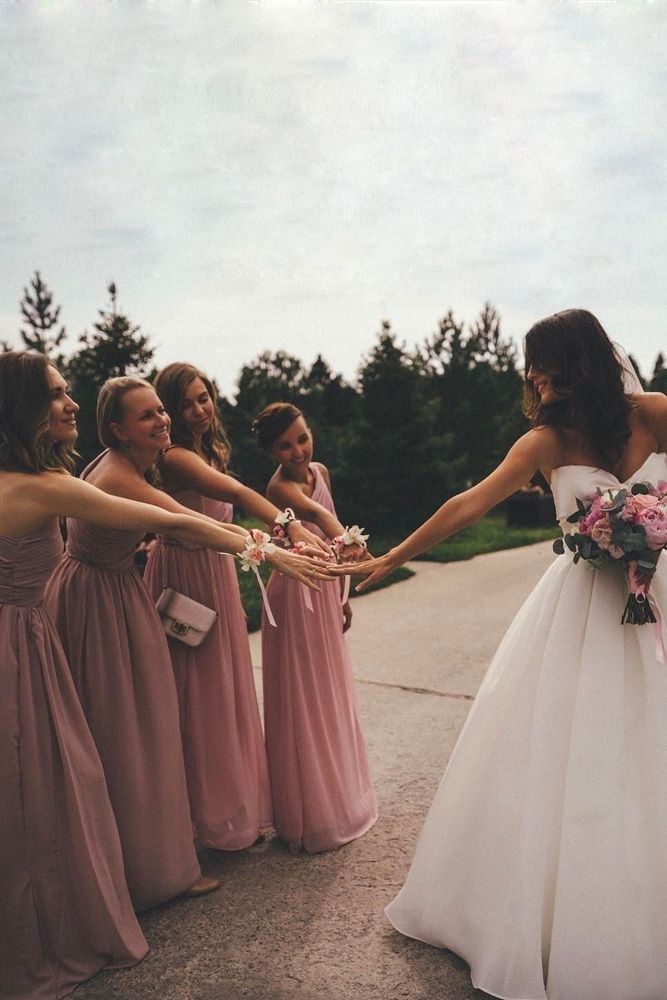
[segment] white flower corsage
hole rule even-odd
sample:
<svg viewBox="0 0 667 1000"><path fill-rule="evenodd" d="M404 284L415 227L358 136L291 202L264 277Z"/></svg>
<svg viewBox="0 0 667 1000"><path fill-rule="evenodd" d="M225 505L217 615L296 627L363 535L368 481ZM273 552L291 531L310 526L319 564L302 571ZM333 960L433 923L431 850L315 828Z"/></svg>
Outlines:
<svg viewBox="0 0 667 1000"><path fill-rule="evenodd" d="M289 541L288 528L291 523L298 524L302 523L297 519L293 509L288 507L282 513L278 514L275 519L272 531L273 538L289 546Z"/></svg>
<svg viewBox="0 0 667 1000"><path fill-rule="evenodd" d="M357 525L353 525L345 528L343 533L337 536L332 539L332 544L339 558L345 548L352 546L357 546L363 549L367 549L367 541L370 534L364 534L364 529Z"/></svg>
<svg viewBox="0 0 667 1000"><path fill-rule="evenodd" d="M270 535L260 529L251 529L245 543L245 549L236 555L241 564L242 571L247 572L251 569L256 569L261 563L265 561L266 555L275 551L276 547L272 541Z"/></svg>

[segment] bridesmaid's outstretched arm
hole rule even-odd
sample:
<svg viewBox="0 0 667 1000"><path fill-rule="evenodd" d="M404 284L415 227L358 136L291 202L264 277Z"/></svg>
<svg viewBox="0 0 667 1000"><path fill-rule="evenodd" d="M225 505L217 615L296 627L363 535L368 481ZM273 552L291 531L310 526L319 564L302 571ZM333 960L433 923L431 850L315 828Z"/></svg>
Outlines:
<svg viewBox="0 0 667 1000"><path fill-rule="evenodd" d="M193 489L207 497L228 502L243 509L248 515L258 518L270 527L283 511L260 494L241 483L233 477L212 467L197 454L189 449L181 447L173 447L164 453L161 466L167 473L170 481L179 485L172 491L177 493L179 489ZM290 542L302 541L324 552L326 548L318 537L293 522L288 527Z"/></svg>

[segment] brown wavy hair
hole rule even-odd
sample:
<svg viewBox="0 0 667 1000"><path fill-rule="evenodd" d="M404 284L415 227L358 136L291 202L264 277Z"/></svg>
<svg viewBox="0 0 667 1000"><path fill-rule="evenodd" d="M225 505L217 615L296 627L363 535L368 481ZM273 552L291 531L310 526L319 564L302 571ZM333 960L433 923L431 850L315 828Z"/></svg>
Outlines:
<svg viewBox="0 0 667 1000"><path fill-rule="evenodd" d="M50 363L45 355L35 352L23 351L19 352L9 351L0 354L0 470L33 473L48 471L73 472L75 451L73 445L52 440L49 429L49 407L51 398L47 375Z"/></svg>
<svg viewBox="0 0 667 1000"><path fill-rule="evenodd" d="M201 438L202 456L209 463L226 472L231 454L231 446L218 413L218 395L214 385L202 371L187 363L172 363L160 371L154 378L153 386L171 419L171 439L173 443L195 451L194 436L187 426L183 417L183 408L185 393L188 387L195 378L201 378L214 405L213 417L209 428Z"/></svg>
<svg viewBox="0 0 667 1000"><path fill-rule="evenodd" d="M252 424L252 429L256 436L259 447L268 452L274 443L289 427L298 417L303 416L302 411L292 404L285 402L273 402L264 408L255 419Z"/></svg>
<svg viewBox="0 0 667 1000"><path fill-rule="evenodd" d="M623 368L603 327L592 313L581 309L572 309L557 313L538 322L527 332L524 343L525 365L524 412L533 426L547 425L571 428L582 432L596 459L602 467L611 469L617 463L630 436L628 417L633 404L624 391ZM548 404L542 402L538 392L527 376L531 366L550 378L553 388L562 397Z"/></svg>

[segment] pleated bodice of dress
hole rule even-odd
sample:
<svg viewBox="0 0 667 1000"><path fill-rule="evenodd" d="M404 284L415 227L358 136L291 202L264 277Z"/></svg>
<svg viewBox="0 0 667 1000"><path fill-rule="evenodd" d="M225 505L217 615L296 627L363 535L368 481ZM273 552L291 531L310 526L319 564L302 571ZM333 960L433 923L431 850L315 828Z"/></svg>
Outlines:
<svg viewBox="0 0 667 1000"><path fill-rule="evenodd" d="M107 571L120 571L132 568L136 546L143 536L141 531L125 531L117 529L105 528L75 519L68 519L66 552L69 557Z"/></svg>
<svg viewBox="0 0 667 1000"><path fill-rule="evenodd" d="M0 534L0 604L27 607L31 607L41 604L46 584L52 572L62 555L63 544L57 520L53 519L37 532L20 538L14 538Z"/></svg>

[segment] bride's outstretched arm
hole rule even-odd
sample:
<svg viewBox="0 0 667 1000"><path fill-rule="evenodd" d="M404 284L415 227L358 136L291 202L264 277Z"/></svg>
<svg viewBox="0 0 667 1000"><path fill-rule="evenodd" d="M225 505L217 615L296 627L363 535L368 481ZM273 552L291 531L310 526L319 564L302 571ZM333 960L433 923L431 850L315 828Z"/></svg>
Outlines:
<svg viewBox="0 0 667 1000"><path fill-rule="evenodd" d="M339 568L338 572L344 572L367 577L355 588L360 592L378 582L394 569L439 542L475 523L491 509L520 488L540 469L544 470L549 464L545 448L551 435L544 434L545 428L530 431L516 442L500 465L484 480L447 501L425 522L398 545L381 557Z"/></svg>

